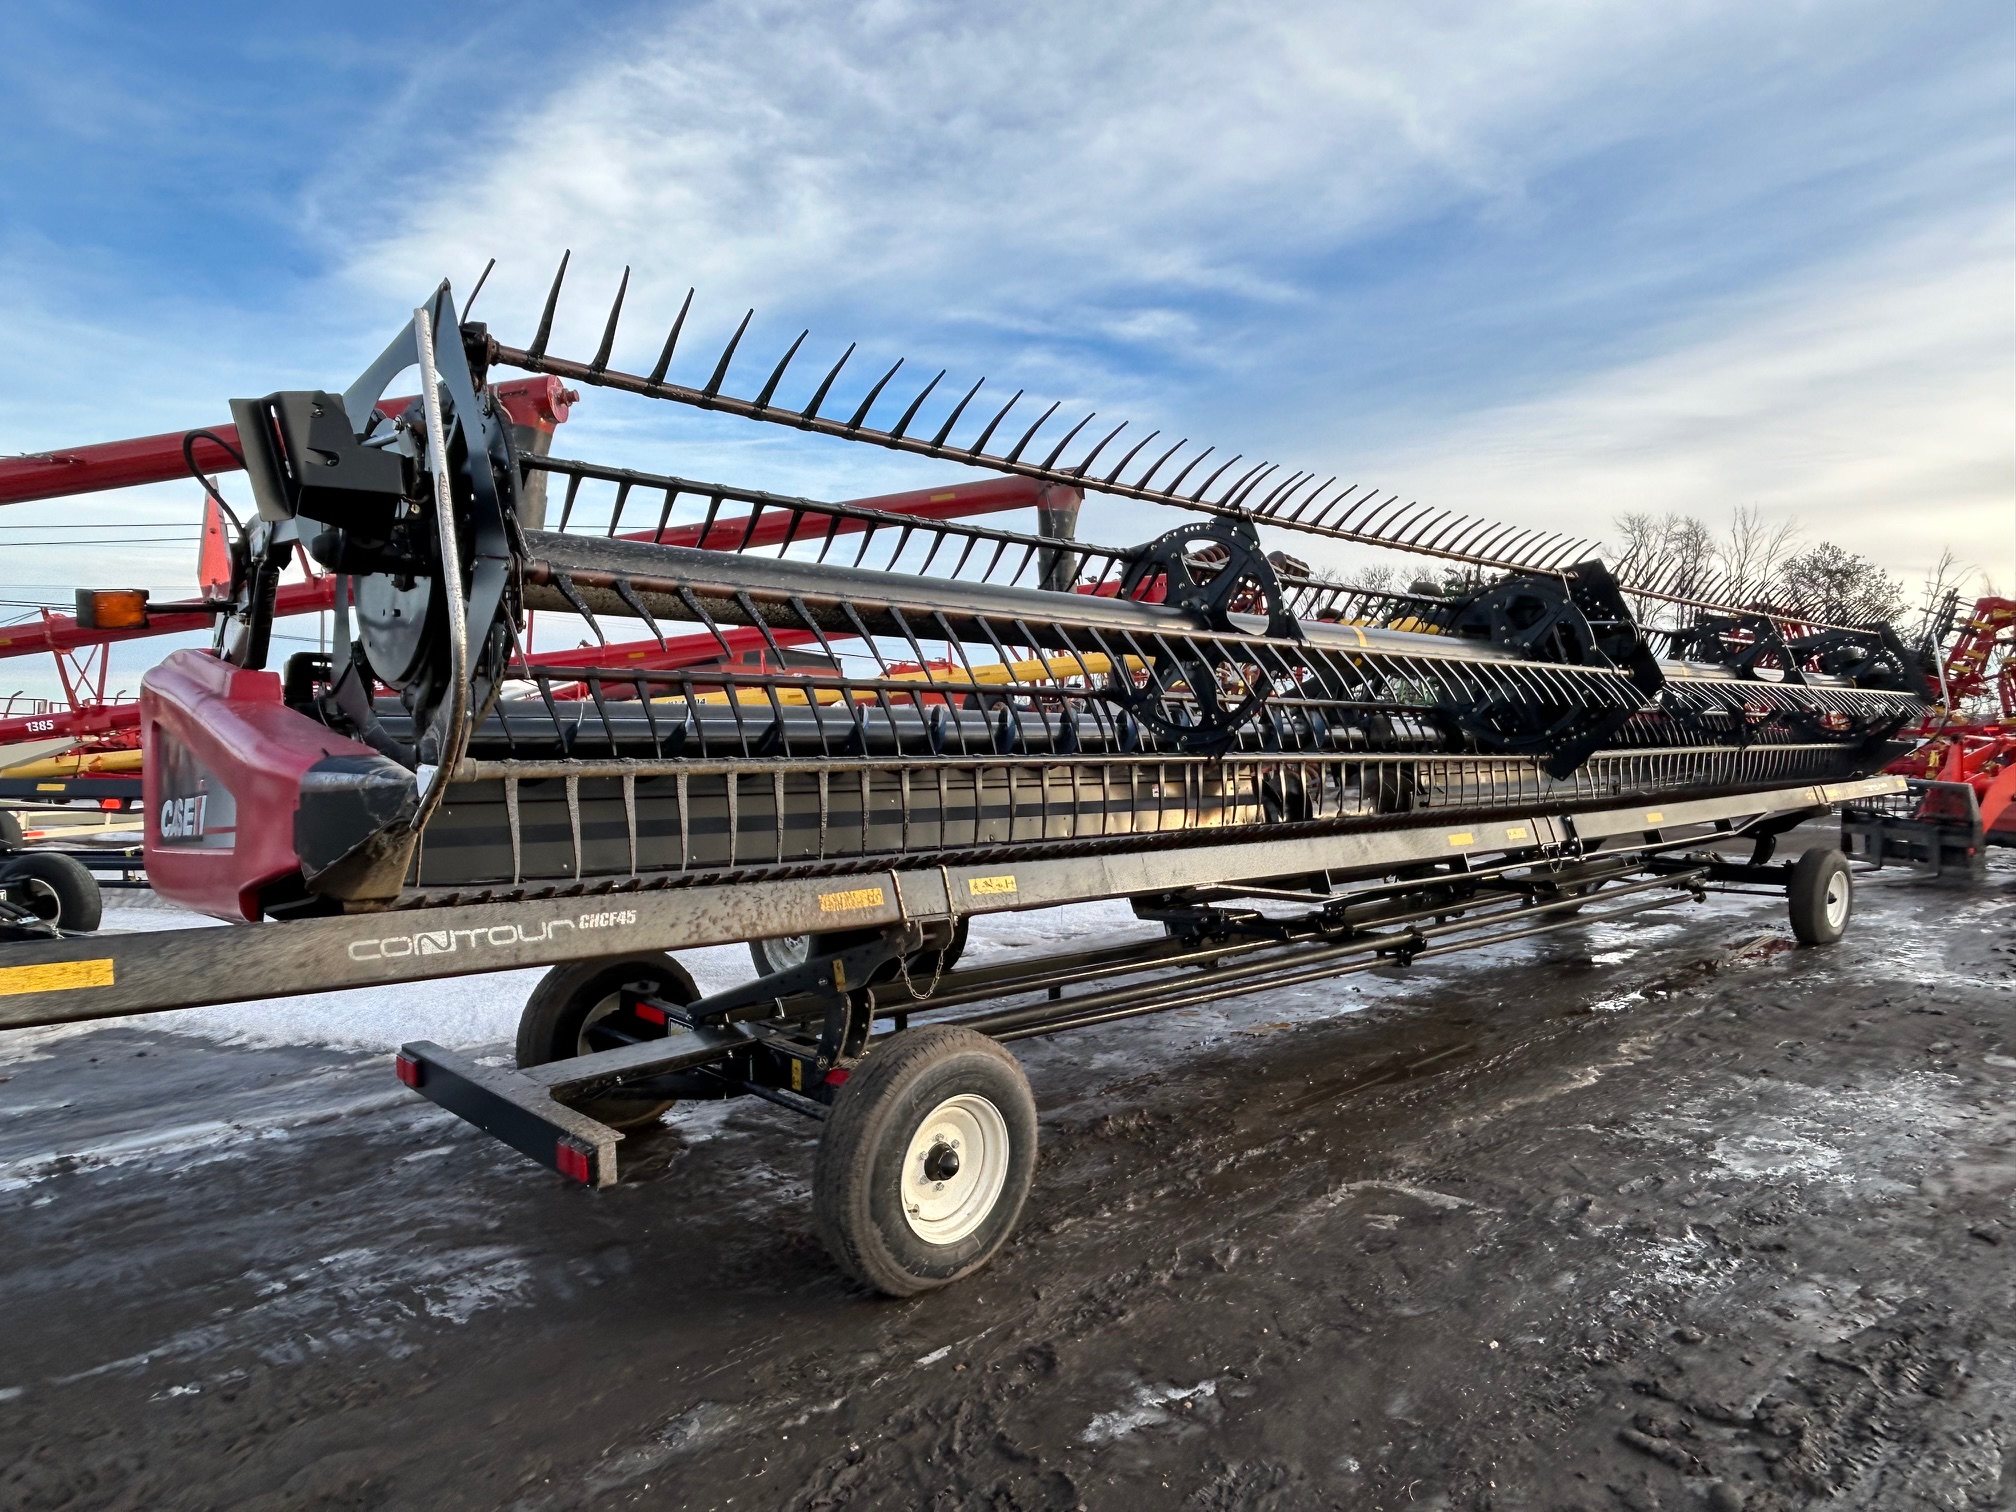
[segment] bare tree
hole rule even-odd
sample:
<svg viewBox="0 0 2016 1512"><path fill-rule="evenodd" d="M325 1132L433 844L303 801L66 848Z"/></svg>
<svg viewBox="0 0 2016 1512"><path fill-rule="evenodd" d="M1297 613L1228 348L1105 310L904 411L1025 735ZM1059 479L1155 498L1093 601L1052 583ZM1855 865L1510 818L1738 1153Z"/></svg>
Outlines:
<svg viewBox="0 0 2016 1512"><path fill-rule="evenodd" d="M1734 604L1747 605L1763 599L1778 580L1782 566L1794 553L1801 530L1796 520L1788 519L1768 524L1758 506L1738 506L1718 554L1721 579L1717 595Z"/></svg>
<svg viewBox="0 0 2016 1512"><path fill-rule="evenodd" d="M1616 571L1620 579L1684 598L1704 597L1719 576L1722 549L1710 527L1697 517L1677 512L1664 513L1628 512L1615 520L1622 548ZM1658 623L1679 617L1664 599L1643 593L1629 595L1634 614L1642 623Z"/></svg>
<svg viewBox="0 0 2016 1512"><path fill-rule="evenodd" d="M1351 572L1348 580L1353 586L1381 593L1400 593L1404 587L1399 569L1391 564L1379 564Z"/></svg>
<svg viewBox="0 0 2016 1512"><path fill-rule="evenodd" d="M1961 563L1950 546L1943 549L1939 557L1925 575L1921 588L1919 613L1910 638L1921 644L1934 644L1944 640L1949 632L1967 579L1976 575L1978 568Z"/></svg>

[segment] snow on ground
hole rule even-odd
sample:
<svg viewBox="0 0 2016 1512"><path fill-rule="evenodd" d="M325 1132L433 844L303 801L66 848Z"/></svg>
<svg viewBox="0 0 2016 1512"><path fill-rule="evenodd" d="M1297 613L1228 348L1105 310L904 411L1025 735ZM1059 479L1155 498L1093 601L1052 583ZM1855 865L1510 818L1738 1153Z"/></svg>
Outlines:
<svg viewBox="0 0 2016 1512"><path fill-rule="evenodd" d="M251 1045L312 1045L388 1052L413 1039L428 1039L456 1049L491 1048L511 1042L524 1003L545 967L485 975L258 1000L140 1016L120 1022L136 1027ZM1545 938L1497 946L1413 967L1326 979L1175 1011L1162 1031L1195 1044L1233 1033L1261 1034L1412 994L1434 993L1446 976L1562 947ZM1054 909L976 917L964 964L994 963L1011 953L1031 957L1156 936L1161 926L1137 919L1124 899ZM1757 898L1719 894L1698 905L1604 923L1592 921L1566 935L1598 965L1615 965L1684 932L1754 918L1761 927L1784 929L1783 904ZM146 892L108 893L104 928L123 932L225 926ZM704 992L719 991L752 978L747 947L737 944L674 952ZM7 1036L0 1053L39 1054L27 1040L92 1032L88 1024ZM1890 949L1918 965L1911 940L1888 929ZM1986 915L2008 905L1993 901L1974 905ZM1629 1010L1637 1002L1622 1000L1597 1006Z"/></svg>
<svg viewBox="0 0 2016 1512"><path fill-rule="evenodd" d="M428 1039L451 1048L489 1047L513 1040L522 1006L546 968L533 968L492 974L259 1000L138 1016L119 1021L131 1027L202 1036L245 1045L299 1044L391 1052L411 1040ZM976 964L1010 951L1048 951L1157 933L1159 926L1142 924L1123 900L975 920L966 960ZM135 932L201 927L233 927L178 908L155 896L108 894L103 927L106 932ZM736 944L674 952L704 993L724 990L755 975L746 946ZM66 1032L89 1032L98 1025L79 1025Z"/></svg>

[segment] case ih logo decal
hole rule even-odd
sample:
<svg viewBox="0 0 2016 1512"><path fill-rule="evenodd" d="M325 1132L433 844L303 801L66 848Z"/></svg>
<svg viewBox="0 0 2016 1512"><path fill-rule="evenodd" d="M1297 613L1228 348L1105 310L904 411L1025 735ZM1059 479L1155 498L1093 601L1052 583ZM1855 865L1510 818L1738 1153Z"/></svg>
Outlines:
<svg viewBox="0 0 2016 1512"><path fill-rule="evenodd" d="M204 833L204 817L207 795L199 793L195 796L163 799L160 809L159 836L164 840L200 840Z"/></svg>
<svg viewBox="0 0 2016 1512"><path fill-rule="evenodd" d="M634 925L637 921L636 910L617 910L582 914L579 918L542 921L535 925L509 924L466 929L428 930L351 942L347 948L351 960L362 962L448 954L492 948L503 949L558 940L564 932Z"/></svg>
<svg viewBox="0 0 2016 1512"><path fill-rule="evenodd" d="M155 808L156 839L162 846L230 850L236 845L236 807L232 793L179 741L163 729L158 738L156 754L149 755L150 768L158 765L160 772L159 798Z"/></svg>

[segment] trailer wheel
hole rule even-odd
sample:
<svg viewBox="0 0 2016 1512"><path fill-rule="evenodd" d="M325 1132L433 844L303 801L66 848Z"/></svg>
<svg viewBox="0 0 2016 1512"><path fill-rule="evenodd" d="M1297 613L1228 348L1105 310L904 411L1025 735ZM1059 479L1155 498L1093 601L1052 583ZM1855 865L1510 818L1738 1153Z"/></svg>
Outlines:
<svg viewBox="0 0 2016 1512"><path fill-rule="evenodd" d="M102 921L102 895L96 879L83 865L69 855L29 850L12 853L0 862L0 888L11 902L28 909L45 922L68 932L89 932L98 929Z"/></svg>
<svg viewBox="0 0 2016 1512"><path fill-rule="evenodd" d="M1831 944L1843 937L1853 910L1853 885L1848 859L1839 849L1821 844L1807 849L1793 865L1788 891L1790 921L1796 938L1805 945Z"/></svg>
<svg viewBox="0 0 2016 1512"><path fill-rule="evenodd" d="M6 809L0 809L0 853L18 850L24 845L24 836L22 826L16 814Z"/></svg>
<svg viewBox="0 0 2016 1512"><path fill-rule="evenodd" d="M787 936L747 942L752 962L759 977L772 975L802 964L815 953L825 954L847 949L873 938L875 931L838 931L819 934ZM922 974L927 978L935 971L950 971L959 959L967 942L970 920L961 917L953 927L948 944L937 950L927 947L912 954L907 962L912 977Z"/></svg>
<svg viewBox="0 0 2016 1512"><path fill-rule="evenodd" d="M687 971L668 955L656 952L576 962L552 968L534 989L521 1016L516 1045L517 1065L522 1068L573 1058L611 1045L596 1045L592 1031L602 1025L614 1042L664 1037L668 1028L633 1016L620 1023L622 987L643 984L651 994L681 1004L696 1001L700 994ZM672 1099L608 1096L579 1103L579 1111L611 1128L624 1129L652 1123L675 1103Z"/></svg>
<svg viewBox="0 0 2016 1512"><path fill-rule="evenodd" d="M998 1043L972 1030L939 1025L900 1032L871 1052L840 1090L819 1142L813 1185L815 1219L822 1240L840 1267L862 1283L891 1296L911 1296L960 1279L984 1266L1002 1247L1018 1220L1033 1177L1036 1149L1036 1108L1020 1064Z"/></svg>

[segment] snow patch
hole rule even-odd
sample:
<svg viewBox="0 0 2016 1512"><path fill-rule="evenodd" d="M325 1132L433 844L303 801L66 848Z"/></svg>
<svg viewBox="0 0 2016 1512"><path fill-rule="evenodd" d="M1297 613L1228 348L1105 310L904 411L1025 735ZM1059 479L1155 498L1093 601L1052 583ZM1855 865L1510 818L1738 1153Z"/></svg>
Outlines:
<svg viewBox="0 0 2016 1512"><path fill-rule="evenodd" d="M1082 1432L1081 1441L1088 1444L1108 1443L1143 1429L1168 1423L1174 1415L1167 1409L1170 1403L1208 1400L1216 1395L1218 1383L1216 1379L1208 1379L1189 1387L1167 1386L1136 1386L1129 1404L1112 1412L1096 1415Z"/></svg>

